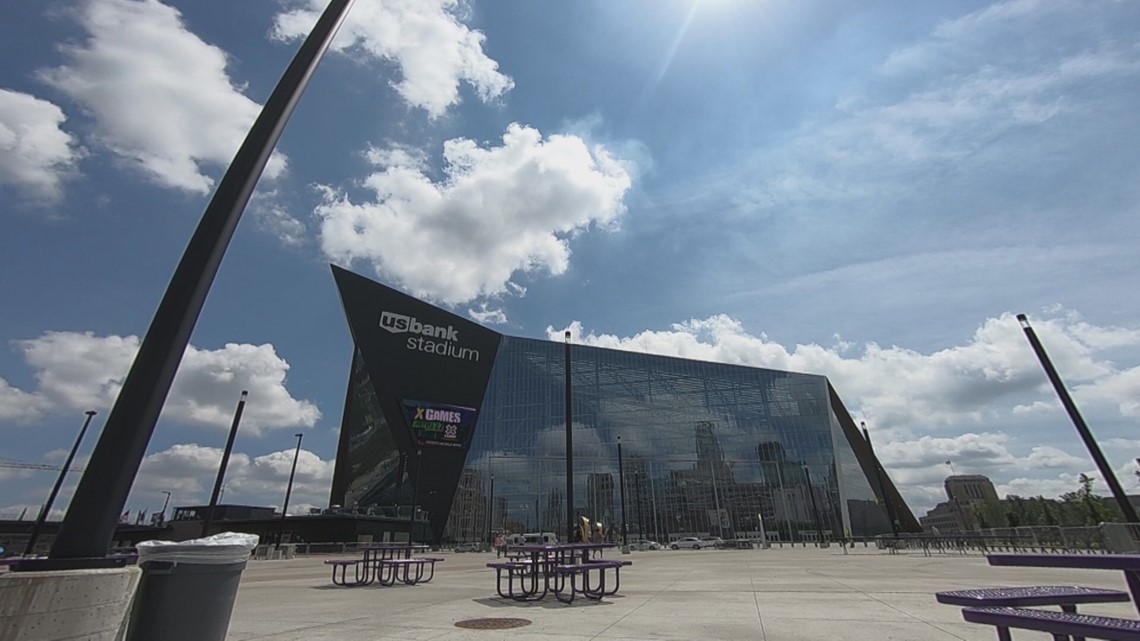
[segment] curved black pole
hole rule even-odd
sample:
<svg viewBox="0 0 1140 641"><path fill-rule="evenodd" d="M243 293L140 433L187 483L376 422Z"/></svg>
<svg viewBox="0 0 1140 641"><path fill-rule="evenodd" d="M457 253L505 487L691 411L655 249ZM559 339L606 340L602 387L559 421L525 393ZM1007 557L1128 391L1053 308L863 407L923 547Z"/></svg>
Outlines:
<svg viewBox="0 0 1140 641"><path fill-rule="evenodd" d="M1137 515L1112 469L1071 397L1030 324L1025 314L1018 314L1017 318L1056 392L1106 483L1109 487L1127 523L1138 523Z"/></svg>
<svg viewBox="0 0 1140 641"><path fill-rule="evenodd" d="M69 470L87 429L93 417L97 412L89 409L86 413L86 418L82 427L47 499L34 524L25 547L24 555L27 556L33 553L41 529L48 516L64 480Z"/></svg>
<svg viewBox="0 0 1140 641"><path fill-rule="evenodd" d="M186 347L234 230L279 137L299 99L354 0L331 0L274 90L223 177L181 259L136 356L51 549L49 563L29 564L14 569L58 569L122 565L125 561L104 559L115 530L118 516L128 496Z"/></svg>

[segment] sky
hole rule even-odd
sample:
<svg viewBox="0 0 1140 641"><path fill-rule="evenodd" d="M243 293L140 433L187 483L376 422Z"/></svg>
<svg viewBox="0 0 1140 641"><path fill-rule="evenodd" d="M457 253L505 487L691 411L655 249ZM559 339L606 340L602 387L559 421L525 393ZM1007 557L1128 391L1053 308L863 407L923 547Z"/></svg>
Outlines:
<svg viewBox="0 0 1140 641"><path fill-rule="evenodd" d="M280 506L299 433L304 435L290 512L327 505L352 346L328 265L342 265L512 335L558 338L568 327L580 343L826 375L856 420L866 422L886 468L917 515L940 501L948 472L988 474L1005 494L1057 496L1096 470L1014 317L1026 313L1127 490L1139 491L1135 460L1140 454L1140 251L1140 4L1118 0L1021 0L921 3L827 0L358 0L279 141L217 275L126 507L138 511L207 501L240 390L250 392L227 478L224 502ZM183 0L47 0L10 6L0 31L0 517L34 516L56 476L72 444L88 410L98 411L74 466L82 468L186 243L231 157L325 3L321 0L248 0L220 3ZM52 514L62 514L79 475L72 473Z"/></svg>

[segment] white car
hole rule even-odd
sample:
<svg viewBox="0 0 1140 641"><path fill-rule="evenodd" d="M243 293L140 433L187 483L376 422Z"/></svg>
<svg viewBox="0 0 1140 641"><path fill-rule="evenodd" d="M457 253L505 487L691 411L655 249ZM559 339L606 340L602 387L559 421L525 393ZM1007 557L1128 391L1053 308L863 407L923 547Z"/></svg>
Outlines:
<svg viewBox="0 0 1140 641"><path fill-rule="evenodd" d="M649 550L658 550L662 547L658 542L647 540L638 540L630 544L631 549L640 551Z"/></svg>
<svg viewBox="0 0 1140 641"><path fill-rule="evenodd" d="M687 537L674 541L670 545L671 549L676 550L685 548L690 549L700 549L709 545L706 542L696 537Z"/></svg>

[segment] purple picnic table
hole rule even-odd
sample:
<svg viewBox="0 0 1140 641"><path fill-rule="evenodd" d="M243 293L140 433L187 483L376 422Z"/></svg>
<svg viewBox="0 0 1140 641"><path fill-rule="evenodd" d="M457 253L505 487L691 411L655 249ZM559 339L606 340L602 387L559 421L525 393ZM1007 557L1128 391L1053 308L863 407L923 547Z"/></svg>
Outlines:
<svg viewBox="0 0 1140 641"><path fill-rule="evenodd" d="M993 566L1032 567L1113 570L1122 571L1134 604L1140 612L1140 554L992 554L988 556L988 563Z"/></svg>

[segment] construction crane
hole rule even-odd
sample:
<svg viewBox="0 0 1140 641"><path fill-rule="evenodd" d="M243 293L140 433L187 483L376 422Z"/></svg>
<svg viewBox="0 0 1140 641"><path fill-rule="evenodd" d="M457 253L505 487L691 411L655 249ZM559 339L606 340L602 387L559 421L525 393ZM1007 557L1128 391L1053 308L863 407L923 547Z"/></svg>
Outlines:
<svg viewBox="0 0 1140 641"><path fill-rule="evenodd" d="M62 466L56 465L29 462L6 459L0 459L0 468L15 469L22 469L42 471L60 471ZM76 467L70 467L69 472L83 472L84 468Z"/></svg>

